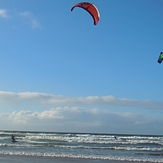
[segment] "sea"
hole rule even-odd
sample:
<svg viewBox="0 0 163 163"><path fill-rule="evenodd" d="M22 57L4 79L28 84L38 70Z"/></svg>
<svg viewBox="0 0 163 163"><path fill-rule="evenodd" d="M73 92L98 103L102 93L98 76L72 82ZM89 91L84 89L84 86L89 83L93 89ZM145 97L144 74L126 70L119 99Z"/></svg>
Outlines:
<svg viewBox="0 0 163 163"><path fill-rule="evenodd" d="M100 160L109 160L122 161L139 162L163 163L163 136L159 135L137 135L105 134L83 133L68 133L44 132L6 131L0 131L0 155L32 156L55 157L72 158L76 158ZM12 142L11 138L12 134L16 137L16 142Z"/></svg>

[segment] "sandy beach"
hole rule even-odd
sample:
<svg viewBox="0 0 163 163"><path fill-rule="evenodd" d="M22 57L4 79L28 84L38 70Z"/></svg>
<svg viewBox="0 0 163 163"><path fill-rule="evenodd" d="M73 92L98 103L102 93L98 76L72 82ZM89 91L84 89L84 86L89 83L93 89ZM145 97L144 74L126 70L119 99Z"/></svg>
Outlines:
<svg viewBox="0 0 163 163"><path fill-rule="evenodd" d="M133 162L123 161L118 161L102 160L89 159L75 158L67 158L51 157L45 157L39 156L41 157L37 156L39 157L33 156L24 156L8 155L0 155L0 162L3 163L85 163L83 162L88 163L131 163ZM137 163L139 162L135 162L133 163Z"/></svg>

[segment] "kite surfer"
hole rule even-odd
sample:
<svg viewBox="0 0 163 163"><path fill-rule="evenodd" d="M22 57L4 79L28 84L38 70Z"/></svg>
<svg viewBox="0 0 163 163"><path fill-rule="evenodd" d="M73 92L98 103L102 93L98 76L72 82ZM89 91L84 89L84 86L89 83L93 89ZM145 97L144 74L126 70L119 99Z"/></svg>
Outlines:
<svg viewBox="0 0 163 163"><path fill-rule="evenodd" d="M15 137L12 133L11 140L12 138L12 142L16 142Z"/></svg>

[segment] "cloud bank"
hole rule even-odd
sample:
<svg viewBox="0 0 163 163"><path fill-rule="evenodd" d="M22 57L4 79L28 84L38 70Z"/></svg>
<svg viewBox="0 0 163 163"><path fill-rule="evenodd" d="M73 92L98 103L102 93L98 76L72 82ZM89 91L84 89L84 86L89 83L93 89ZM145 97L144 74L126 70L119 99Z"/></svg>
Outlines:
<svg viewBox="0 0 163 163"><path fill-rule="evenodd" d="M163 102L160 102L148 100L139 100L123 98L117 98L113 96L96 96L76 97L70 97L58 95L49 94L34 92L21 92L23 93L8 92L0 91L0 101L4 103L16 103L29 102L33 102L37 103L41 105L56 106L85 106L83 105L91 106L95 106L93 105L100 106L106 106L110 105L115 106L137 107L149 109L163 109Z"/></svg>
<svg viewBox="0 0 163 163"><path fill-rule="evenodd" d="M73 107L58 107L54 108L40 112L22 111L3 114L0 114L0 127L1 129L28 130L42 131L73 132L85 132L108 133L128 133L133 134L137 133L142 134L146 133L147 134L155 134L153 133L161 134L162 130L161 127L163 123L163 120L153 119L142 116L138 114L132 113L119 113L111 112L107 110L101 110L96 108L92 109L88 109ZM157 125L157 131L155 130Z"/></svg>
<svg viewBox="0 0 163 163"><path fill-rule="evenodd" d="M162 102L159 102L147 100L137 100L122 98L118 98L111 96L97 96L75 97L70 97L58 95L41 93L37 92L24 92L20 93L0 91L0 106L6 108L9 103L13 108L14 104L17 111L7 112L7 108L2 114L2 109L0 115L0 128L6 130L6 129L13 130L24 130L45 131L68 132L85 132L104 133L108 133L141 134L163 134L162 127L163 123L163 119L158 117L152 116L153 114L143 114L139 111L140 112L132 112L131 107L136 107L145 108L146 110L150 109L150 111L153 109L158 110L158 112L162 112L163 107ZM125 106L129 108L128 111L122 109L121 112L116 111L116 109L105 109L109 107L101 108L104 106L111 106L108 108L112 108L112 106L117 106L121 107ZM29 107L29 111L22 108L29 104L30 102L31 106L35 105L33 108ZM19 110L17 107L19 104L21 107ZM42 107L43 109L39 109Z"/></svg>

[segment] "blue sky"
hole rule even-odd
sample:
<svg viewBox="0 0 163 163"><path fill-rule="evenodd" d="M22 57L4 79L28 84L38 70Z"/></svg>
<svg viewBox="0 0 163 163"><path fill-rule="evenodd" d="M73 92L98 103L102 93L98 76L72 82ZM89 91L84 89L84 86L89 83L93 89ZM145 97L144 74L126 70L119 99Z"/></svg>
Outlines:
<svg viewBox="0 0 163 163"><path fill-rule="evenodd" d="M28 130L51 131L76 132L89 132L135 134L163 134L163 109L162 86L163 80L162 73L162 65L157 63L159 53L163 50L162 46L163 32L162 12L163 0L112 0L106 1L94 0L90 1L95 4L99 10L101 18L98 25L94 26L92 17L85 11L79 8L75 8L71 13L71 7L79 1L72 0L34 0L7 0L0 0L0 43L1 47L0 54L1 59L0 70L0 129L9 130Z"/></svg>

